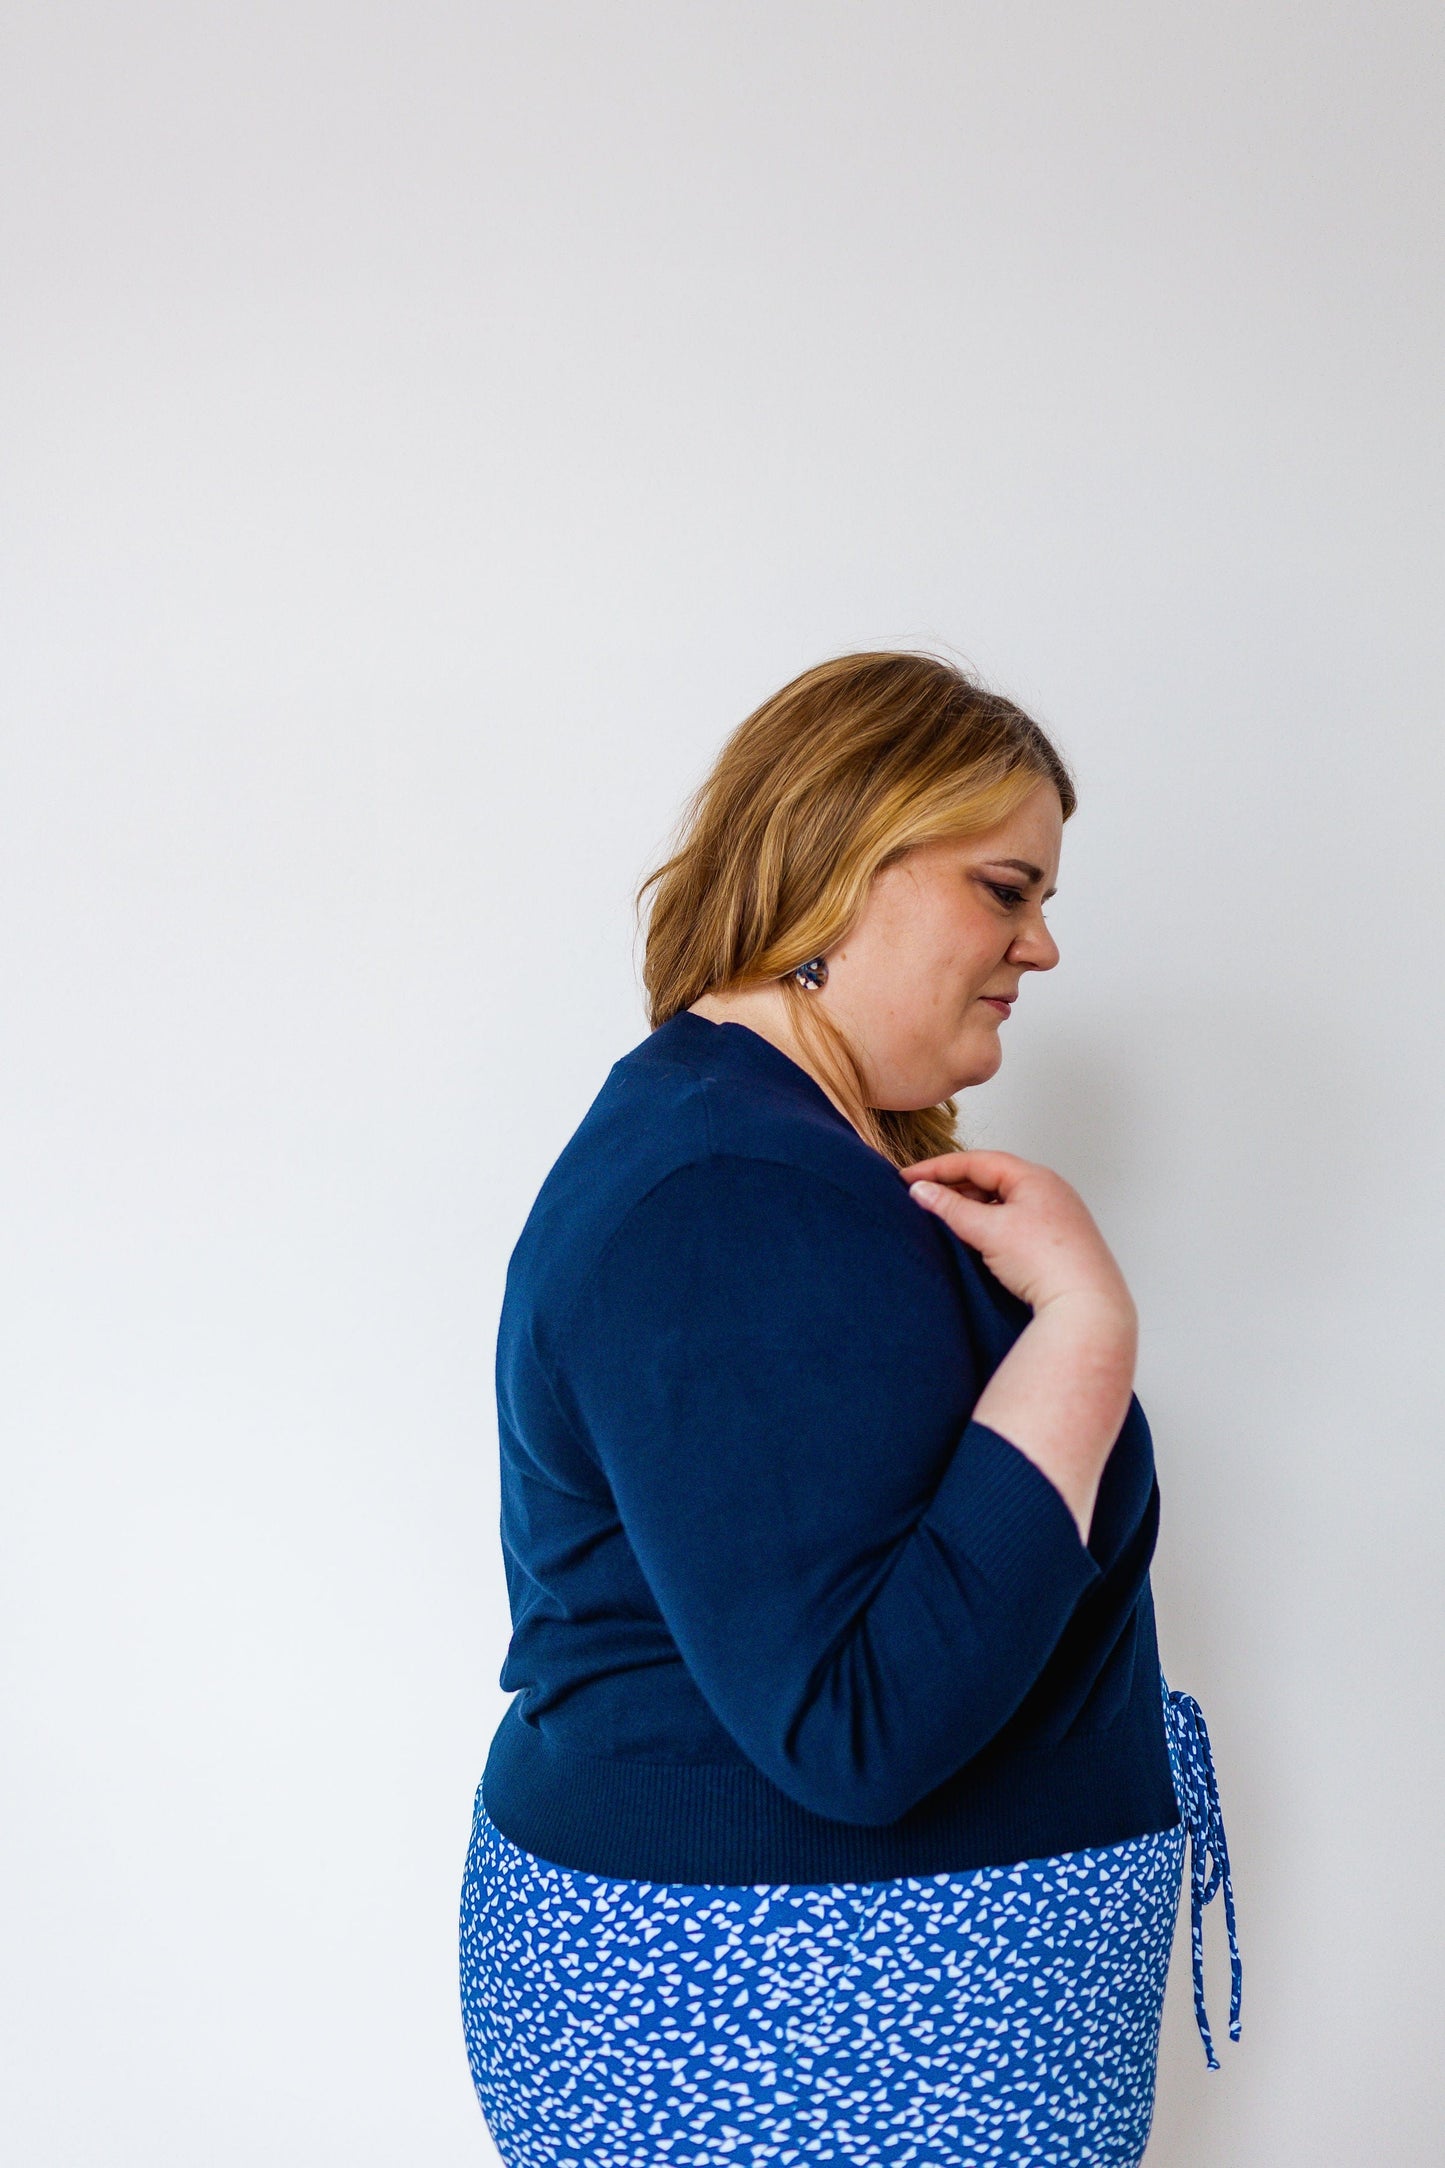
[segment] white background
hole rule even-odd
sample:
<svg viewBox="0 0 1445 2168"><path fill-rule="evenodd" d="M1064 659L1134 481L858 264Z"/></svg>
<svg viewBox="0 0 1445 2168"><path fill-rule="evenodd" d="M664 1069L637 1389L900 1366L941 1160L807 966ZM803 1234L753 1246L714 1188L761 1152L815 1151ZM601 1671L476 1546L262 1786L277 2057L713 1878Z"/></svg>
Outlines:
<svg viewBox="0 0 1445 2168"><path fill-rule="evenodd" d="M492 2159L464 2063L453 1971L456 1889L508 1631L497 1538L491 1362L504 1263L538 1183L615 1059L644 1035L629 899L729 728L799 667L856 645L945 643L1052 728L1081 784L1052 918L1064 964L1025 989L998 1081L964 1101L969 1135L1053 1161L1085 1189L1135 1286L1167 1509L1156 1578L1167 1669L1204 1702L1223 1775L1247 1966L1245 2043L1208 2077L1176 1970L1150 2168L1421 2168L1438 2142L1441 2009L1441 1014L1442 18L1433 2L977 5L865 0L556 5L8 0L2 67L6 661L0 1018L5 1036L3 1637L6 2129L21 2168L451 2168ZM1211 2004L1223 2035L1227 1976L1210 1914Z"/></svg>

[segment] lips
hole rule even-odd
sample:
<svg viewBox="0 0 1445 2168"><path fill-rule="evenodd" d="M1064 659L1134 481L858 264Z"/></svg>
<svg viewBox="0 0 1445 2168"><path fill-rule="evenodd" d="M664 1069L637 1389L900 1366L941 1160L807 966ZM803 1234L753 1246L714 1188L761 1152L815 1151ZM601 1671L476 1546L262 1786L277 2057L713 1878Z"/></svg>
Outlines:
<svg viewBox="0 0 1445 2168"><path fill-rule="evenodd" d="M980 997L997 1009L1002 1015L1007 1016L1011 1013L1012 1001L1017 997L984 996Z"/></svg>

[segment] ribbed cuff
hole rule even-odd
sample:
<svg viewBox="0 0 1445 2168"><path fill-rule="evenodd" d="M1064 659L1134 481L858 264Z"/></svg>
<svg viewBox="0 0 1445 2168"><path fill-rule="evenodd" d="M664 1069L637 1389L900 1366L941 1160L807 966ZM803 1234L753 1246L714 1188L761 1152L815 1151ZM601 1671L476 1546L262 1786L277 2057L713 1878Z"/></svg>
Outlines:
<svg viewBox="0 0 1445 2168"><path fill-rule="evenodd" d="M1042 1602L1063 1621L1083 1593L1101 1577L1099 1568L1079 1536L1077 1525L1061 1494L1029 1458L996 1430L970 1419L924 1521L970 1563L988 1586L1014 1609L1029 1614Z"/></svg>

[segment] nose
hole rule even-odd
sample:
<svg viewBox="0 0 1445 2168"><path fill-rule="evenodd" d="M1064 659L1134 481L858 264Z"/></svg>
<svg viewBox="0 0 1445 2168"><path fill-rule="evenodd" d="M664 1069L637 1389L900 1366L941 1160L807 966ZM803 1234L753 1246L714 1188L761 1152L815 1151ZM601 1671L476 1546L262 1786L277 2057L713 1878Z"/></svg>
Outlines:
<svg viewBox="0 0 1445 2168"><path fill-rule="evenodd" d="M1008 952L1010 959L1023 968L1046 970L1054 968L1059 961L1060 951L1040 911L1036 911L1026 926L1017 932Z"/></svg>

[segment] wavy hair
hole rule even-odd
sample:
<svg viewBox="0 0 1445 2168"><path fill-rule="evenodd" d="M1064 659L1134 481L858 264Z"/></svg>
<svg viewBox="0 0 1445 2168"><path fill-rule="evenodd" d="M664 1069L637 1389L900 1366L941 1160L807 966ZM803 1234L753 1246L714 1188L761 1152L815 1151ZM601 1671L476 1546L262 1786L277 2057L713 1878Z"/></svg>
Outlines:
<svg viewBox="0 0 1445 2168"><path fill-rule="evenodd" d="M918 1111L868 1108L864 1076L854 1046L791 975L800 963L834 946L858 917L875 872L924 841L985 831L1006 817L1042 778L1057 788L1065 820L1076 810L1076 791L1066 766L1038 723L951 663L928 654L883 651L849 654L816 666L787 683L737 726L683 812L670 854L636 891L637 914L651 891L642 975L652 1029L703 996L762 981L777 981L790 999L798 1037L862 1132L897 1167L956 1147L954 1099Z"/></svg>

